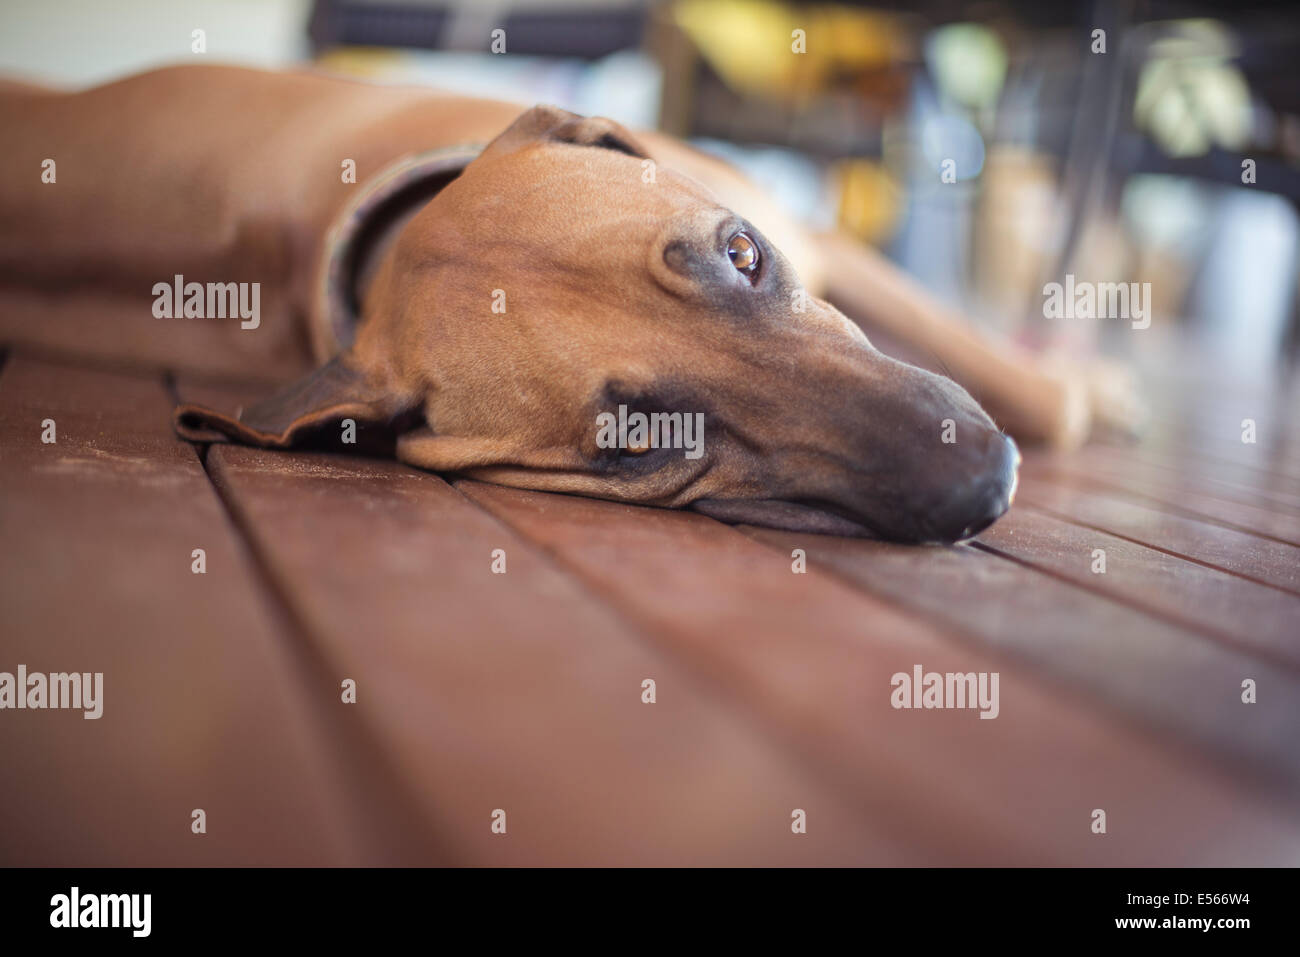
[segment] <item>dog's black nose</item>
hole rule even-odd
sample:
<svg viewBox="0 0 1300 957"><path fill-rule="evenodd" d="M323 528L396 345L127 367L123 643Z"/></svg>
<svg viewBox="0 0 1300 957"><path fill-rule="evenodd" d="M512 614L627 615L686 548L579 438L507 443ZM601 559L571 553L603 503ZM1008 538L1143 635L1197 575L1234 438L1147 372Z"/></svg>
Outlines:
<svg viewBox="0 0 1300 957"><path fill-rule="evenodd" d="M944 542L957 542L974 536L988 527L1008 510L1014 497L1018 482L1018 468L1022 459L1017 446L1010 437L999 434L990 444L987 465L968 486L950 498L947 503L930 518L929 524L937 539Z"/></svg>

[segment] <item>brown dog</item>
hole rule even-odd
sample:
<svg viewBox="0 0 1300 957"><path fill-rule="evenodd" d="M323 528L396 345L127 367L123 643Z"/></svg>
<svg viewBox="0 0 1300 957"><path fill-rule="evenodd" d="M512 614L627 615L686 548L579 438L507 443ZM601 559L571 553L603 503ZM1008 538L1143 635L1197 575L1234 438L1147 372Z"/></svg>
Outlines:
<svg viewBox="0 0 1300 957"><path fill-rule="evenodd" d="M870 533L905 541L953 541L975 534L1005 511L1014 492L1018 452L992 420L956 382L881 355L855 324L816 295L825 290L899 337L934 352L1021 437L1067 442L1078 438L1088 411L1077 390L984 343L878 259L842 240L805 235L724 165L659 136L541 106L520 115L516 106L302 75L194 66L158 71L74 95L13 86L0 90L0 118L15 144L0 157L0 311L6 340L171 367L280 376L299 371L311 352L324 366L236 417L191 406L177 410L181 435L278 447L339 442L343 427L392 438L403 462L510 485L671 507L691 506L720 518L815 531ZM708 431L699 456L637 440L606 449L597 439L600 416L620 410L702 415ZM255 318L160 318L159 299L188 299L198 282L197 312L228 284L258 284L260 312Z"/></svg>

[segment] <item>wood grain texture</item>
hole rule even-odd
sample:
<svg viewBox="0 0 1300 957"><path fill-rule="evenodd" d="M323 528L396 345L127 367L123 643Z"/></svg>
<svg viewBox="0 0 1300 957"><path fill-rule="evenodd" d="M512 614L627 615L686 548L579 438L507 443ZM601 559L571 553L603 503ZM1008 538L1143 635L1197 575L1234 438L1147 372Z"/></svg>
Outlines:
<svg viewBox="0 0 1300 957"><path fill-rule="evenodd" d="M1067 520L1153 547L1300 595L1300 548L1186 516L1167 513L1116 494L1039 482L1025 482L1020 494L1021 500Z"/></svg>
<svg viewBox="0 0 1300 957"><path fill-rule="evenodd" d="M943 549L915 549L868 541L751 530L756 537L786 551L796 546L806 549L809 559L867 590L978 642L980 646L1017 660L1058 687L1162 733L1168 742L1190 742L1300 793L1300 758L1293 747L1293 704L1300 692L1297 675L1030 569L968 546ZM1250 676L1274 689L1267 705L1243 706L1240 700L1241 681Z"/></svg>
<svg viewBox="0 0 1300 957"><path fill-rule="evenodd" d="M396 464L323 454L282 454L219 446L210 452L214 474L249 526L254 544L336 674L359 682L355 715L385 754L452 861L479 864L597 864L894 863L943 859L941 850L903 841L891 822L873 819L803 767L802 756L772 745L676 662L643 640L638 628L438 478ZM799 807L816 823L805 837L791 834L791 813ZM491 833L491 814L506 810L507 835ZM658 702L642 703L642 681L656 681ZM506 574L491 572L495 549L504 551Z"/></svg>
<svg viewBox="0 0 1300 957"><path fill-rule="evenodd" d="M1300 512L1282 504L1262 503L1247 490L1230 489L1226 494L1220 485L1204 482L1194 471L1173 469L1137 460L1120 452L1093 447L1076 456L1031 456L1024 466L1023 477L1026 481L1035 479L1113 494L1161 511L1228 527L1300 547Z"/></svg>
<svg viewBox="0 0 1300 957"><path fill-rule="evenodd" d="M703 516L444 479L379 458L186 445L172 436L163 381L17 358L0 372L0 516L7 547L0 556L1 668L105 670L107 715L99 723L61 712L0 713L5 819L24 822L0 835L4 863L725 864L1289 864L1300 858L1300 754L1293 746L1300 667L1294 624L1300 601L1287 447L1274 428L1268 455L1235 461L1231 442L1172 420L1144 447L1093 446L1069 458L1029 456L1019 506L970 546L921 548L726 526ZM1000 715L983 721L973 709L894 709L891 678L918 666L938 673L998 672ZM233 411L268 390L181 379L179 396ZM189 808L209 810L209 835L189 834ZM208 575L190 574L190 549L207 548ZM38 442L43 418L58 420L59 445ZM1242 678L1258 682L1258 704L1241 703ZM357 704L339 700L344 678L357 681ZM1091 833L1095 808L1107 810L1108 834ZM794 809L807 811L807 834L790 832ZM1096 547L1107 551L1106 575L1089 570ZM506 835L491 832L493 810L506 811ZM655 680L656 703L642 703L644 679ZM791 568L794 548L806 553L807 573Z"/></svg>
<svg viewBox="0 0 1300 957"><path fill-rule="evenodd" d="M329 864L365 860L364 835L353 828L341 801L333 747L312 718L300 676L194 451L173 438L169 422L171 401L159 380L69 368L18 357L9 359L0 378L0 606L4 608L0 670L103 672L103 717L86 721L78 710L0 711L1 808L0 857L4 864L123 865ZM191 811L199 807L207 814L207 834L191 834ZM205 549L207 574L191 573L191 551ZM54 419L57 443L41 443L42 421Z"/></svg>
<svg viewBox="0 0 1300 957"><path fill-rule="evenodd" d="M1027 506L1016 509L979 537L982 545L1102 595L1111 596L1137 608L1157 615L1188 631L1217 638L1223 644L1300 673L1300 597L1117 537L1073 524ZM1094 571L1098 561L1097 548L1103 551L1104 571ZM1145 631L1135 624L1129 630Z"/></svg>
<svg viewBox="0 0 1300 957"><path fill-rule="evenodd" d="M1095 863L1273 860L1294 852L1295 831L1274 802L1252 798L1202 762L1173 757L1117 725L1071 703L1003 655L973 646L819 572L794 575L787 541L779 552L698 514L653 510L463 482L457 486L650 626L675 657L695 663L720 690L743 701L760 725L838 773L862 806L910 831L919 824L948 849L950 862L977 859L989 863L1066 860ZM995 721L980 720L970 711L900 711L889 706L890 676L918 664L938 672L1000 671L1003 712ZM1082 824L1094 807L1123 808L1124 841L1098 842ZM1229 822L1222 842L1194 822L1207 819ZM923 560L944 550L901 549Z"/></svg>

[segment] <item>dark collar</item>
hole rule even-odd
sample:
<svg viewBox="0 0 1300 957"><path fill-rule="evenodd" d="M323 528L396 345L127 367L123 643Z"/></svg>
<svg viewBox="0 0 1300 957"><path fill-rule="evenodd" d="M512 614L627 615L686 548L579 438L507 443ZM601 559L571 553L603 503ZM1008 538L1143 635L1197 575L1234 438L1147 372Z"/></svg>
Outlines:
<svg viewBox="0 0 1300 957"><path fill-rule="evenodd" d="M359 187L359 191L335 220L326 237L318 269L312 320L316 333L313 337L318 361L324 361L352 344L360 314L356 283L366 250L393 218L414 205L426 203L461 172L483 150L481 145L460 145L404 156Z"/></svg>

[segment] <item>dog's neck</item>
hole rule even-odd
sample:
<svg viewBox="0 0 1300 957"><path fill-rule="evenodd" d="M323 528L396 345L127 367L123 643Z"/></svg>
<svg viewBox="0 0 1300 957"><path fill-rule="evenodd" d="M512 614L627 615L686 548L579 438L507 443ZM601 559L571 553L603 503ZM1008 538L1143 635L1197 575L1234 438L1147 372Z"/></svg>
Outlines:
<svg viewBox="0 0 1300 957"><path fill-rule="evenodd" d="M423 209L427 200L413 202L384 216L368 234L366 242L357 249L353 268L352 291L353 299L359 306L365 302L371 286L379 271L380 266L391 247L407 224Z"/></svg>
<svg viewBox="0 0 1300 957"><path fill-rule="evenodd" d="M335 221L326 238L318 268L316 297L312 319L312 341L319 362L350 346L361 317L360 307L385 255L408 222L480 152L482 146L457 146L404 157L362 185L358 194Z"/></svg>

